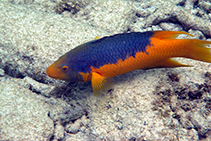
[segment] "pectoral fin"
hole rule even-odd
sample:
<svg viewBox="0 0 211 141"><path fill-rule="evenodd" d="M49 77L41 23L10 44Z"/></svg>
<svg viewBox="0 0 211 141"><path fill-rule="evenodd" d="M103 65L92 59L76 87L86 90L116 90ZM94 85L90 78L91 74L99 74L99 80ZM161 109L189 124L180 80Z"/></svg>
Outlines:
<svg viewBox="0 0 211 141"><path fill-rule="evenodd" d="M95 72L93 72L92 75L92 80L91 78L93 93L94 91L95 96L98 96L102 93L101 92L109 88L110 85L109 80L109 79L105 77L100 75L99 73Z"/></svg>

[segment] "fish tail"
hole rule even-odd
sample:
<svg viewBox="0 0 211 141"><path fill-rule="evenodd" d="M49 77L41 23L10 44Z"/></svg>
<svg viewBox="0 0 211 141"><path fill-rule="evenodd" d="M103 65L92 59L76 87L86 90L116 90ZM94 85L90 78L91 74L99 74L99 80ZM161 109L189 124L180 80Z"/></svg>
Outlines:
<svg viewBox="0 0 211 141"><path fill-rule="evenodd" d="M211 45L211 41L207 41L195 39L175 39L181 34L185 34L191 36L193 36L192 35L186 32L182 31L154 31L155 34L153 36L160 39L173 39L170 41L174 41L180 46L179 49L183 52L182 50L186 50L185 52L186 52L184 56L185 57L197 60L211 63L211 48L207 48L207 45ZM182 44L182 45L180 44L181 42ZM183 48L180 48L181 46Z"/></svg>
<svg viewBox="0 0 211 141"><path fill-rule="evenodd" d="M186 56L185 57L201 61L206 62L207 62L211 63L211 48L207 48L207 45L211 45L211 41L206 41L194 39L185 39L189 41L189 44L187 41L188 45L186 45L190 47L189 48L187 51L188 52Z"/></svg>

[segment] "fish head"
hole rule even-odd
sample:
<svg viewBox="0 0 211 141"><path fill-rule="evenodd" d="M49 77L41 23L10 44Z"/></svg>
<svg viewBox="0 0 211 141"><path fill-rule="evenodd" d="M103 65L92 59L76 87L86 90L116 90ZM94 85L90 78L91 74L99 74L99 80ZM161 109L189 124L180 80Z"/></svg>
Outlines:
<svg viewBox="0 0 211 141"><path fill-rule="evenodd" d="M47 68L46 72L48 76L52 78L57 79L73 82L77 82L80 81L80 76L77 70L74 69L74 63L73 65L70 61L69 63L70 60L68 60L67 61L66 56L63 56L60 58L55 62Z"/></svg>

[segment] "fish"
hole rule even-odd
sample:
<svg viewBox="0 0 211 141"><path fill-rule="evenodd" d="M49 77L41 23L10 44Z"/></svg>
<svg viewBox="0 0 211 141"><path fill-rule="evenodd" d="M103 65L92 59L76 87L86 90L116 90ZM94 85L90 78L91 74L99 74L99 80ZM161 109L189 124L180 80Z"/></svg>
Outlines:
<svg viewBox="0 0 211 141"><path fill-rule="evenodd" d="M93 91L96 96L99 96L101 92L109 87L111 78L134 70L141 69L163 68L186 67L190 67L190 65L182 64L172 59L178 57L188 58L205 62L211 63L211 49L206 46L211 45L211 41L202 40L194 39L176 39L181 34L192 36L192 35L184 31L148 31L146 32L138 32L124 33L107 36L101 38L98 36L92 41L82 44L71 50L62 56L60 58L47 68L46 72L49 77L62 80L73 82L84 82L91 81Z"/></svg>

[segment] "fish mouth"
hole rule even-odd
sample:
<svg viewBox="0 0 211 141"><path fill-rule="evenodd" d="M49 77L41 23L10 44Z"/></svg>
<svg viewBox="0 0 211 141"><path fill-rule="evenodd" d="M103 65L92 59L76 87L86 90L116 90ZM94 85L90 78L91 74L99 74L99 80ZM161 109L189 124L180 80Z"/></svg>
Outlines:
<svg viewBox="0 0 211 141"><path fill-rule="evenodd" d="M61 79L60 75L61 77L60 73L61 74L59 70L60 69L55 69L52 65L48 67L46 71L46 74L50 77L56 79Z"/></svg>
<svg viewBox="0 0 211 141"><path fill-rule="evenodd" d="M54 64L53 64L47 68L46 73L48 76L54 79L64 80L65 81L69 81L67 74L62 71L60 67L58 67Z"/></svg>

